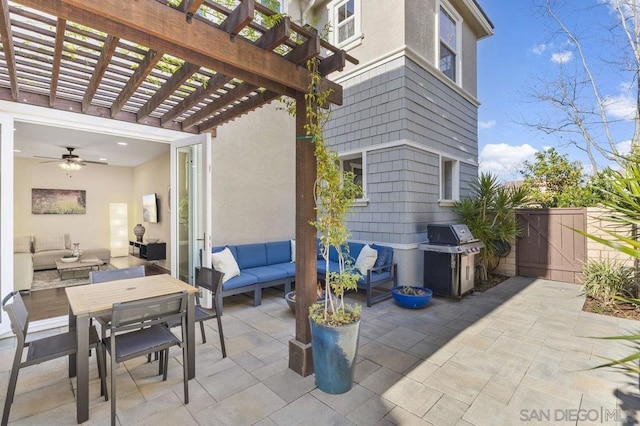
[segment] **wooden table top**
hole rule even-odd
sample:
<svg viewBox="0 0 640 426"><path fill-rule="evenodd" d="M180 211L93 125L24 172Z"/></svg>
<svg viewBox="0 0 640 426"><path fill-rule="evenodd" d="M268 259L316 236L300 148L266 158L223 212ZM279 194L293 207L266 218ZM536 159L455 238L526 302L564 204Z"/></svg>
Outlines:
<svg viewBox="0 0 640 426"><path fill-rule="evenodd" d="M65 290L70 307L75 315L89 314L91 316L111 310L114 303L137 300L176 293L185 290L189 293L196 293L198 289L167 274L162 274L107 282L103 283L66 287Z"/></svg>

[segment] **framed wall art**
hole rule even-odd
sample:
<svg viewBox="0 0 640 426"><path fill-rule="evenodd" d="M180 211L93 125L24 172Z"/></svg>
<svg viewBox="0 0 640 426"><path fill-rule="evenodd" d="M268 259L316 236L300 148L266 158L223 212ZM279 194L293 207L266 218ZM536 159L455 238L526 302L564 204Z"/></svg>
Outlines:
<svg viewBox="0 0 640 426"><path fill-rule="evenodd" d="M86 190L44 189L32 188L32 214L86 214Z"/></svg>

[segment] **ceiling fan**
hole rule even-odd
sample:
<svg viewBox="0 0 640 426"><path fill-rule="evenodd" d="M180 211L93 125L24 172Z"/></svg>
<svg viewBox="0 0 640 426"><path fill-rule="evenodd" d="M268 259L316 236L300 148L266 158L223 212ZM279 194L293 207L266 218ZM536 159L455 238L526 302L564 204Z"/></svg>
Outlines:
<svg viewBox="0 0 640 426"><path fill-rule="evenodd" d="M60 159L52 157L38 156L33 156L37 158L47 159L50 161L43 161L40 163L58 162L61 168L67 171L75 171L79 170L86 165L88 164L109 165L105 162L93 161L84 160L77 155L73 153L75 149L74 147L66 147L68 153L62 155Z"/></svg>

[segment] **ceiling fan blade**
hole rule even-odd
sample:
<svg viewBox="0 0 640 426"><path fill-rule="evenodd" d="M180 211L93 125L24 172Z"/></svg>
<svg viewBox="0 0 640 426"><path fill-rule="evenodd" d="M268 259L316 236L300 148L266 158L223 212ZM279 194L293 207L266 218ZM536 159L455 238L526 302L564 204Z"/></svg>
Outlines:
<svg viewBox="0 0 640 426"><path fill-rule="evenodd" d="M49 160L47 161L42 161L38 162L41 164L48 163L59 163L64 161L58 160Z"/></svg>
<svg viewBox="0 0 640 426"><path fill-rule="evenodd" d="M35 158L47 159L60 161L60 158L55 157L41 156L32 156Z"/></svg>
<svg viewBox="0 0 640 426"><path fill-rule="evenodd" d="M109 165L107 164L109 163L96 161L82 160L85 163L89 164L104 165Z"/></svg>

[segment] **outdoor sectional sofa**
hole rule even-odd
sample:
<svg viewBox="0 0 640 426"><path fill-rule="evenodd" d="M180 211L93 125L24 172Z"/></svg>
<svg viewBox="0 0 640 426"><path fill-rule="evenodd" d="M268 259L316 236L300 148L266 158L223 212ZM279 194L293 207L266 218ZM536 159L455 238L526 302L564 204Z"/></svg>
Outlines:
<svg viewBox="0 0 640 426"><path fill-rule="evenodd" d="M221 254L227 247L236 261L240 273L222 283L222 291L219 295L221 307L223 297L250 292L253 292L254 306L261 305L262 289L276 286L283 285L285 294L290 291L295 280L295 262L292 262L292 246L295 247L290 240L272 242L237 245L216 246L212 248L212 253ZM393 248L386 246L373 245L369 246L379 252L375 265L362 275L358 283L358 288L366 290L367 306L391 297L388 284L397 285L397 265L393 263ZM356 260L365 244L354 242L348 242L350 256ZM319 279L324 279L327 271L324 259L319 256L317 264ZM330 271L337 271L338 267L336 250L331 250L329 267ZM217 270L216 265L215 260L212 265ZM378 294L374 296L374 291Z"/></svg>

